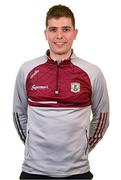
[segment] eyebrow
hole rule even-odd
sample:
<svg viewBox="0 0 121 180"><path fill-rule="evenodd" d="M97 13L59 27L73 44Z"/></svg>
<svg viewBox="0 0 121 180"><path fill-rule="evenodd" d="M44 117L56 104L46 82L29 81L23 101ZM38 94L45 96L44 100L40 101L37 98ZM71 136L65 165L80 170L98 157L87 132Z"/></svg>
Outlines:
<svg viewBox="0 0 121 180"><path fill-rule="evenodd" d="M66 28L71 29L73 27L69 26L63 26L60 28ZM48 29L59 28L55 26L51 26L49 27L48 28Z"/></svg>
<svg viewBox="0 0 121 180"><path fill-rule="evenodd" d="M66 28L71 29L73 27L69 26L62 26L62 28Z"/></svg>

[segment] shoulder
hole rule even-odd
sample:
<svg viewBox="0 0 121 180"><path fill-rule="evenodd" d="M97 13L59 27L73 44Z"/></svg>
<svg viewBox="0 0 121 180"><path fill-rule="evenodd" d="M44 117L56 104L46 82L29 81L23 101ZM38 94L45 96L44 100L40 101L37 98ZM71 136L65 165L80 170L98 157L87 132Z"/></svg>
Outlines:
<svg viewBox="0 0 121 180"><path fill-rule="evenodd" d="M96 77L100 74L102 74L102 72L100 68L96 65L86 60L80 58L74 54L72 56L72 64L73 64L81 69L87 73L89 77L94 77L92 78Z"/></svg>
<svg viewBox="0 0 121 180"><path fill-rule="evenodd" d="M25 72L29 72L30 71L37 66L45 63L47 59L46 56L40 56L42 57L38 57L31 60L29 60L25 62L24 62L20 68L21 71Z"/></svg>
<svg viewBox="0 0 121 180"><path fill-rule="evenodd" d="M47 60L46 55L40 57L38 57L31 60L29 60L23 63L20 68L18 72L18 73L17 77L21 79L24 79L24 83L26 80L27 76L31 70L35 68L35 67L45 63Z"/></svg>

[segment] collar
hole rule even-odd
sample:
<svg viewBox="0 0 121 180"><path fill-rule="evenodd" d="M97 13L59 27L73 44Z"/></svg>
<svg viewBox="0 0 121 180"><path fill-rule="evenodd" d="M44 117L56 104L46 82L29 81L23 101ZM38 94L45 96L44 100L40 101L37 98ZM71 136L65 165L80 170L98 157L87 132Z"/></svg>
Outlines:
<svg viewBox="0 0 121 180"><path fill-rule="evenodd" d="M67 64L71 63L71 57L73 53L73 49L72 51L70 56L68 56L70 57L61 61L59 61L59 63L58 62L58 61L53 60L50 56L50 52L49 48L46 52L47 60L48 63L53 64L61 64L65 65L63 64Z"/></svg>

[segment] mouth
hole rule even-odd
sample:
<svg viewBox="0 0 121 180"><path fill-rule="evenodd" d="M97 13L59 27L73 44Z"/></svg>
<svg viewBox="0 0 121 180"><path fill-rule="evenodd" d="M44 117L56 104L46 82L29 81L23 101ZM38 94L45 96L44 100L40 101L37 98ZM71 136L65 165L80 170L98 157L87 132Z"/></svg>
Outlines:
<svg viewBox="0 0 121 180"><path fill-rule="evenodd" d="M60 46L66 44L66 42L54 42L55 45L59 45Z"/></svg>

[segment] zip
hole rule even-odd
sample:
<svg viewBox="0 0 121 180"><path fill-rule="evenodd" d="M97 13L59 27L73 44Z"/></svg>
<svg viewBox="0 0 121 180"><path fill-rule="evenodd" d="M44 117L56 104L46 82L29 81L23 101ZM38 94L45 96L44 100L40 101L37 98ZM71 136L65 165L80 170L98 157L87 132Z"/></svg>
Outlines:
<svg viewBox="0 0 121 180"><path fill-rule="evenodd" d="M59 93L59 88L58 84L59 80L59 65L56 61L56 84L55 88L56 86L55 90L55 94L58 95Z"/></svg>
<svg viewBox="0 0 121 180"><path fill-rule="evenodd" d="M87 132L87 128L85 132L87 143L87 145L85 151L85 156L87 154L89 143Z"/></svg>

